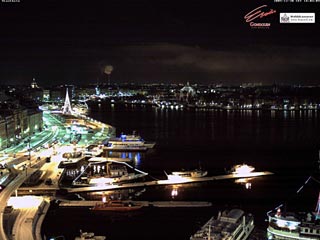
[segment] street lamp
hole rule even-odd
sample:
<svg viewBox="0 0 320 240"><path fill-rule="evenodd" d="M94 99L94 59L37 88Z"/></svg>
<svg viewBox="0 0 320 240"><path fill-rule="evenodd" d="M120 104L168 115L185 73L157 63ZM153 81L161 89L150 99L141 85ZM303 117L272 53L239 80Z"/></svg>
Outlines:
<svg viewBox="0 0 320 240"><path fill-rule="evenodd" d="M28 160L31 160L31 139L29 136L28 141L28 151L29 153Z"/></svg>

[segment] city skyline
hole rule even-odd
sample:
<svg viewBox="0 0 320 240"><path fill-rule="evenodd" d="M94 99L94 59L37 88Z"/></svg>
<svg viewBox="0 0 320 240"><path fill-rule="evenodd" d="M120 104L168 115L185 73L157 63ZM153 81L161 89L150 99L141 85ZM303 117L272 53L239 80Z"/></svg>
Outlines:
<svg viewBox="0 0 320 240"><path fill-rule="evenodd" d="M137 1L112 1L81 4L73 1L66 3L55 1L48 3L22 1L14 3L1 3L0 21L2 29L1 37L0 76L3 84L13 83L17 84L28 83L34 76L40 84L93 84L97 82L107 82L107 77L104 73L104 65L112 65L114 69L111 74L111 82L134 82L145 83L156 82L173 83L186 82L202 84L239 84L243 82L260 82L271 85L274 81L286 84L315 84L319 82L317 75L319 67L319 38L314 30L320 25L317 21L313 24L279 24L278 14L268 18L272 25L269 29L251 29L244 19L246 13L258 6L256 2L234 2L230 8L230 3L222 3L214 8L208 3L192 3L186 2L182 5L175 2L163 1L152 3L143 0ZM292 3L289 11L307 12L315 11L315 3ZM264 1L260 4L267 4L278 12L288 10L288 4Z"/></svg>

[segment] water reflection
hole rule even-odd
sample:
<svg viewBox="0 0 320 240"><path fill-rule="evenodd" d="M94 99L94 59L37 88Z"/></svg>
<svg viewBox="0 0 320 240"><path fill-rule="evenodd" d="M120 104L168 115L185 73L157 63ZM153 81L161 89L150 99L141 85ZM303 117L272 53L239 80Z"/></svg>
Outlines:
<svg viewBox="0 0 320 240"><path fill-rule="evenodd" d="M235 182L236 183L244 186L246 188L244 189L250 190L252 186L252 184L253 178L238 178L240 179L236 179Z"/></svg>
<svg viewBox="0 0 320 240"><path fill-rule="evenodd" d="M171 196L173 200L177 195L178 197L178 187L177 186L174 186L172 187Z"/></svg>

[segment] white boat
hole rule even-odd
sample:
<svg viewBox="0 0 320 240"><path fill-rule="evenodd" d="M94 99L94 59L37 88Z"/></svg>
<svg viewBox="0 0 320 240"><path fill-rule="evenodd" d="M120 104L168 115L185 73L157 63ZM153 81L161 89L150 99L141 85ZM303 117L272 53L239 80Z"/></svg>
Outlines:
<svg viewBox="0 0 320 240"><path fill-rule="evenodd" d="M227 211L219 212L217 219L213 217L204 225L195 234L190 237L190 240L244 240L248 238L254 228L254 220L252 214L245 214L244 210L238 209L234 209Z"/></svg>
<svg viewBox="0 0 320 240"><path fill-rule="evenodd" d="M199 178L204 177L206 176L208 172L206 171L195 169L197 170L185 171L175 171L170 174L167 174L168 181L169 180L185 179L192 178Z"/></svg>
<svg viewBox="0 0 320 240"><path fill-rule="evenodd" d="M90 161L88 166L83 171L73 182L73 185L78 186L97 186L107 185L126 182L138 179L144 177L149 174L138 169L133 167L125 162L120 162L108 159L105 161L99 158L98 157L97 161ZM93 167L93 171L100 174L98 174L87 176L84 174L88 167ZM105 167L103 171L105 176L101 176L101 166L97 166L102 163L105 163ZM134 172L129 172L127 168L131 168Z"/></svg>
<svg viewBox="0 0 320 240"><path fill-rule="evenodd" d="M254 171L255 169L255 168L246 164L241 164L233 166L230 172L233 174L242 175L248 174Z"/></svg>
<svg viewBox="0 0 320 240"><path fill-rule="evenodd" d="M147 148L152 148L155 146L155 142L148 142L143 140L140 135L137 135L134 131L132 135L121 134L120 137L114 138L109 139L108 144L110 144L113 146L133 146L137 147L139 146Z"/></svg>
<svg viewBox="0 0 320 240"><path fill-rule="evenodd" d="M269 225L268 224L267 233L268 239L283 240L281 239L292 240L296 239L307 240L320 240L320 192L317 205L316 211L312 213L298 213L288 212L282 213L280 207L275 211L271 211L267 213Z"/></svg>
<svg viewBox="0 0 320 240"><path fill-rule="evenodd" d="M89 180L88 184L85 185L88 186L94 186L99 185L99 186L103 185L107 185L112 184L121 183L134 180L147 176L147 174L139 173L140 174L134 173L127 173L123 175L118 177L91 177ZM84 185L86 184L81 184ZM75 185L77 185L76 183Z"/></svg>

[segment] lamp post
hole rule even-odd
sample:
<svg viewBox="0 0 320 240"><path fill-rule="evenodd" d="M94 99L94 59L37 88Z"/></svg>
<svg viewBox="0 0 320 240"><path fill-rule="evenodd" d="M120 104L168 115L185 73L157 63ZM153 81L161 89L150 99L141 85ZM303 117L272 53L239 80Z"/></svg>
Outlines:
<svg viewBox="0 0 320 240"><path fill-rule="evenodd" d="M28 151L29 153L28 160L31 160L31 139L29 136L28 143Z"/></svg>

